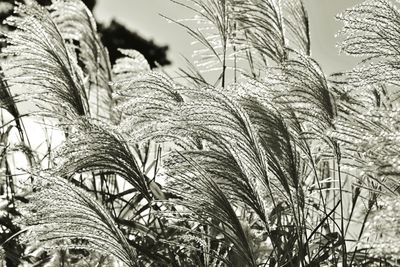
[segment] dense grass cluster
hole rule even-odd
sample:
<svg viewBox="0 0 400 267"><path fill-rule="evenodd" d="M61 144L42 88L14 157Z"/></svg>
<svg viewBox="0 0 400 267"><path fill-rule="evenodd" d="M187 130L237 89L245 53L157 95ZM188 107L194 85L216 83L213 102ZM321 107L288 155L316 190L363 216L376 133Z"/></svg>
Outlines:
<svg viewBox="0 0 400 267"><path fill-rule="evenodd" d="M312 56L307 12L301 0L195 0L170 2L195 13L192 19L174 21L195 39L194 61L173 77L161 69L152 69L141 54L132 50L121 50L122 56L112 67L91 13L80 0L54 0L52 5L45 8L32 1L15 6L15 13L4 22L10 27L3 34L7 45L1 52L0 100L2 125L0 129L0 219L1 265L8 266L360 266L400 266L400 189L400 113L398 97L400 76L400 14L396 0L368 0L338 15L344 26L339 35L341 52L362 57L356 68L342 73L326 74Z"/></svg>

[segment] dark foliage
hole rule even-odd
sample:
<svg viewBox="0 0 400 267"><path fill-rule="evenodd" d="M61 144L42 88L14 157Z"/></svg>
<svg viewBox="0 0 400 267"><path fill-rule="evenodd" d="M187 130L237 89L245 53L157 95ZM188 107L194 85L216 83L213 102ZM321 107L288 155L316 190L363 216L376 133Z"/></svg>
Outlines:
<svg viewBox="0 0 400 267"><path fill-rule="evenodd" d="M111 64L114 64L117 58L121 57L122 55L118 50L119 48L124 49L133 49L139 51L146 59L149 63L152 69L158 65L164 66L165 65L169 65L171 63L168 59L166 55L167 49L168 51L168 46L157 46L152 40L148 41L136 33L131 31L121 24L114 19L107 27L101 24L98 25L100 35L102 36L102 41L109 51Z"/></svg>

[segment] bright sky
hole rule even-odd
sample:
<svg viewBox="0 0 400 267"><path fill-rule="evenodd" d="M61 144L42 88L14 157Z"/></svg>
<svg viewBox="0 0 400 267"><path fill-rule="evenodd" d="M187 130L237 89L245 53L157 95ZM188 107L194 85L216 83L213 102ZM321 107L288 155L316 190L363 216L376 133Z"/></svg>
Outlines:
<svg viewBox="0 0 400 267"><path fill-rule="evenodd" d="M147 38L154 39L158 45L167 45L170 47L168 57L172 60L175 67L182 64L180 53L190 58L192 50L190 43L192 41L186 33L184 29L175 24L168 24L159 14L176 19L191 17L191 13L189 13L182 8L172 3L168 0L98 0L95 11L95 15L100 21L107 22L116 17L118 21ZM339 55L336 46L337 40L334 36L341 27L340 23L335 20L336 15L345 9L363 1L361 0L304 0L310 18L312 55L321 65L324 71L328 74L338 71L343 71L350 68L355 64L356 60L350 57Z"/></svg>

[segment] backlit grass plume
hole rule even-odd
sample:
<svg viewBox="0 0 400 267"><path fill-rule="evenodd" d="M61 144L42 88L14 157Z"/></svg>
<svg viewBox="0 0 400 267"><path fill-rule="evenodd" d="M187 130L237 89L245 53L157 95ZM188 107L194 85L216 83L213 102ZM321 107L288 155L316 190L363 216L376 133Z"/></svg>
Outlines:
<svg viewBox="0 0 400 267"><path fill-rule="evenodd" d="M176 21L179 25L183 26L194 39L196 43L202 46L192 54L196 57L195 65L205 72L216 71L218 75L217 83L221 82L223 88L226 84L226 78L227 68L229 67L228 63L234 60L234 55L232 39L235 35L235 26L234 11L235 1L231 0L190 0L189 2L172 0L174 2L194 12L194 18L182 21L189 21L196 22L197 27L194 27L181 21Z"/></svg>
<svg viewBox="0 0 400 267"><path fill-rule="evenodd" d="M398 28L400 15L397 1L381 0L368 0L345 11L337 17L343 24L343 28L340 34L343 39L340 44L341 50L350 55L364 57L359 65L347 73L344 85L344 94L340 95L341 101L340 107L344 112L337 118L335 136L342 144L344 154L349 159L346 164L352 166L352 173L369 194L364 221L357 239L362 241L361 247L378 262L386 262L391 261L390 266L398 264L397 260L398 254L388 242L396 243L393 233L386 229L389 224L397 229L396 215L390 210L396 210L396 201L398 177L398 103L399 69L398 64L399 52L397 48L399 35ZM356 258L353 254L351 263ZM377 210L372 213L373 207Z"/></svg>
<svg viewBox="0 0 400 267"><path fill-rule="evenodd" d="M76 55L65 42L57 26L46 9L40 6L37 3L33 2L28 5L21 4L16 7L15 11L18 16L9 17L5 22L9 25L16 28L16 30L5 33L6 38L8 45L3 51L4 55L9 57L7 61L3 66L10 86L22 86L26 92L33 93L45 109L55 111L55 115L63 115L69 113L80 115L88 114L88 104L82 72L78 66Z"/></svg>
<svg viewBox="0 0 400 267"><path fill-rule="evenodd" d="M111 65L109 58L108 51L101 42L100 37L97 32L97 28L96 23L91 13L82 1L78 0L70 0L68 1L55 1L50 7L51 15L67 45L76 51L78 58L83 69L84 75L88 79L89 85L86 86L87 95L90 103L92 116L109 118L111 110L112 101L111 97L112 89L109 84L112 78Z"/></svg>
<svg viewBox="0 0 400 267"><path fill-rule="evenodd" d="M284 33L282 10L279 1L269 0L250 0L252 1L235 0L235 18L237 21L239 30L243 31L243 34L238 38L240 42L247 43L252 48L259 53L259 56L254 56L256 60L260 55L262 60L270 59L275 62L279 63L284 61L287 56L287 42Z"/></svg>
<svg viewBox="0 0 400 267"><path fill-rule="evenodd" d="M143 174L141 169L134 155L125 140L116 132L104 123L94 121L89 119L81 118L77 118L69 123L72 130L67 140L59 151L57 156L60 160L56 173L61 176L69 176L78 173L92 171L96 172L99 171L110 172L120 175L128 182L139 192L149 200L150 196L147 179Z"/></svg>
<svg viewBox="0 0 400 267"><path fill-rule="evenodd" d="M26 242L34 246L39 242L42 246L48 250L61 249L79 249L94 250L106 255L111 255L117 258L127 266L139 266L135 250L129 245L123 233L120 231L112 218L105 209L89 193L60 177L54 177L47 174L40 174L35 177L35 181L33 185L33 191L29 196L29 203L23 204L20 208L22 215L20 222L26 231L22 238Z"/></svg>
<svg viewBox="0 0 400 267"><path fill-rule="evenodd" d="M299 49L293 49L309 56L311 55L311 48L309 22L307 11L304 5L302 0L298 0L290 1L292 0L282 1L283 9L284 25L288 36L291 41L289 44L290 47L294 47Z"/></svg>
<svg viewBox="0 0 400 267"><path fill-rule="evenodd" d="M399 200L398 196L393 195L383 197L378 200L379 207L372 212L369 222L366 226L368 231L360 242L360 247L364 249L368 249L370 254L374 255L376 257L380 257L395 262L400 258L399 243L398 228L400 223L398 214L399 210Z"/></svg>
<svg viewBox="0 0 400 267"><path fill-rule="evenodd" d="M184 218L189 215L190 219L200 223L204 225L212 227L218 234L222 235L215 241L223 243L227 250L232 250L230 260L219 259L229 265L238 264L248 266L256 266L257 264L252 245L253 241L249 237L246 232L245 227L240 220L236 213L236 209L225 194L224 191L213 178L207 176L207 172L198 169L198 176L186 175L180 176L179 182L182 186L177 191L174 187L170 189L182 199L171 202L179 206L181 205L187 209L183 213ZM188 229L186 234L199 235L201 239L201 233ZM198 165L191 159L184 158L188 161L188 165ZM212 258L216 255L211 252L209 256ZM202 168L199 166L194 166L192 168ZM186 188L182 191L181 188Z"/></svg>
<svg viewBox="0 0 400 267"><path fill-rule="evenodd" d="M371 108L365 109L362 114L354 114L351 118L343 118L337 121L336 125L337 129L334 134L346 149L347 157L351 157L352 161L349 164L357 170L356 175L361 178L365 176L375 180L379 184L383 187L382 190L391 193L395 193L393 186L396 182L400 173L399 156L400 148L398 143L399 135L397 128L399 124L398 117L399 113L397 110L393 110L382 108Z"/></svg>
<svg viewBox="0 0 400 267"><path fill-rule="evenodd" d="M324 73L316 62L312 58L298 54L293 56L277 68L271 68L265 79L266 86L274 96L272 101L282 105L282 112L288 113L293 112L301 124L304 132L308 134L310 137L325 138L325 131L333 127L333 121L337 113L335 99Z"/></svg>
<svg viewBox="0 0 400 267"><path fill-rule="evenodd" d="M338 15L338 19L344 23L342 32L344 39L340 46L343 51L351 55L360 56L366 56L368 60L375 59L387 59L399 56L399 52L396 47L398 43L397 37L400 35L397 30L399 23L400 14L395 1L385 0L368 0L349 9Z"/></svg>
<svg viewBox="0 0 400 267"><path fill-rule="evenodd" d="M129 84L130 80L134 77L145 73L150 71L150 67L144 56L137 51L134 50L120 49L120 51L124 56L118 59L113 67L114 80L120 82L126 82Z"/></svg>
<svg viewBox="0 0 400 267"><path fill-rule="evenodd" d="M351 71L351 82L356 85L363 86L375 84L399 85L399 71L400 67L398 63L400 52L398 49L400 33L397 31L400 24L400 15L398 1L380 0L369 0L348 9L337 17L343 24L343 28L339 36L343 39L340 45L342 51L350 55L363 57L363 61L356 68ZM398 98L398 92L394 95Z"/></svg>
<svg viewBox="0 0 400 267"><path fill-rule="evenodd" d="M152 72L136 80L132 80L130 92L136 96L119 108L128 116L119 124L120 129L131 137L133 141L144 141L149 139L163 141L173 141L179 146L186 150L182 154L190 153L194 160L210 164L209 170L219 174L216 179L222 179L222 183L234 183L239 190L231 190L237 192L247 199L246 202L255 208L260 216L265 218L258 194L254 187L257 181L267 181L267 173L265 164L264 153L259 144L257 134L247 116L239 106L226 95L210 88L192 89L174 86L173 82L162 74ZM178 168L182 171L186 168L188 172L194 171L190 166L178 159L179 155L171 154L171 167ZM233 175L227 175L234 170L238 171ZM166 97L160 98L163 94ZM176 159L180 163L175 163Z"/></svg>

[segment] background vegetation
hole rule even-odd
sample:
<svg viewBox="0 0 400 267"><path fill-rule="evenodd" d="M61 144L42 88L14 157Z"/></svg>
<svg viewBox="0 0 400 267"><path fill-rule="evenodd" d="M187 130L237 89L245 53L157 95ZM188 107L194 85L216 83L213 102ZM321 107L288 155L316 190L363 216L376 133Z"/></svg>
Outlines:
<svg viewBox="0 0 400 267"><path fill-rule="evenodd" d="M89 8L79 0L57 0L45 8L33 1L15 6L14 15L5 20L4 41L0 94L2 111L0 194L1 257L3 266L386 266L399 266L399 181L400 151L398 102L400 18L397 2L386 0L368 0L338 15L344 26L339 35L341 52L361 57L358 67L343 73L325 74L312 56L307 13L301 0L196 0L171 2L193 12L193 19L173 20L195 39L194 63L181 70L180 77L170 77L136 50L120 49L121 57L111 62L106 46L115 49L98 30Z"/></svg>

